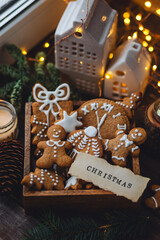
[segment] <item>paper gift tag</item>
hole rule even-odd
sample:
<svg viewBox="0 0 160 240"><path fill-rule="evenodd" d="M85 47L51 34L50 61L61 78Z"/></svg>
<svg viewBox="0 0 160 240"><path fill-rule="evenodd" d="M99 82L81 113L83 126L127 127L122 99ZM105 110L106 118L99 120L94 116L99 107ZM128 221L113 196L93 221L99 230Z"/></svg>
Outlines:
<svg viewBox="0 0 160 240"><path fill-rule="evenodd" d="M76 177L84 180L88 182L92 182L95 185L105 190L108 190L114 193L119 196L123 196L133 201L133 202L137 202L140 197L144 191L150 179L139 175L135 175L131 170L110 164L105 160L104 159L95 157L95 156L84 153L79 153L71 166L69 170L69 174Z"/></svg>

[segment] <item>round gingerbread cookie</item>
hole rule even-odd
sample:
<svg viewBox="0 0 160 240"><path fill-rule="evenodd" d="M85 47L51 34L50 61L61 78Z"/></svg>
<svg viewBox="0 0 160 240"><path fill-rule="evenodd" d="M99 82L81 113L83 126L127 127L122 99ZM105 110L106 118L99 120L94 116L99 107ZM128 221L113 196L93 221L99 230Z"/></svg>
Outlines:
<svg viewBox="0 0 160 240"><path fill-rule="evenodd" d="M114 135L117 130L122 130L127 133L130 129L130 123L126 112L122 106L110 100L104 99L93 99L81 105L77 111L78 113L78 119L82 121L83 125L84 128L89 126L93 126L97 129L98 133L98 137L104 139L110 139L114 138Z"/></svg>

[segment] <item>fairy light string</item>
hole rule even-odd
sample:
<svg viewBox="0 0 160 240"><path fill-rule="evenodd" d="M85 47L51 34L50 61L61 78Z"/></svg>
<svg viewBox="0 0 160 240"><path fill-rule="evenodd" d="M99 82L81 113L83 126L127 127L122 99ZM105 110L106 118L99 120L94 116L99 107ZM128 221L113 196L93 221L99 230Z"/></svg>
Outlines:
<svg viewBox="0 0 160 240"><path fill-rule="evenodd" d="M152 14L156 14L156 15L160 16L160 9L155 9L154 12L151 12L150 9L152 5L152 1L145 1L144 4L144 9L139 9L138 13L137 10L133 10L133 4L130 4L126 9L123 14L122 18L124 22L124 27L118 29L119 34L120 33L124 32L123 33L117 43L117 45L118 45L125 40L131 38L134 32L138 32L138 38L141 42L144 47L148 50L151 55L152 59L152 64L151 73L149 77L148 82L150 84L156 89L160 92L160 74L157 67L160 53L160 34L156 34L152 32L152 29L145 28L145 26L144 26L146 22ZM76 33L76 29L81 29L84 25L84 23L88 16L89 8L89 0L87 0L87 8L85 18L81 19L81 23L74 31L58 41L57 41L52 47L50 43L54 38L54 34L51 35L48 40L44 43L43 42L43 47L47 50L49 50L47 54L46 53L46 58L54 51L55 47ZM105 78L101 78L98 84L99 90L99 96L103 95L102 94L102 83L104 79ZM38 62L42 62L45 61L45 59L42 60L28 57L28 61ZM27 55L27 53L25 49L24 48L22 54ZM69 0L63 0L67 5L69 4ZM114 57L112 55L111 59L109 56L109 60L110 60Z"/></svg>

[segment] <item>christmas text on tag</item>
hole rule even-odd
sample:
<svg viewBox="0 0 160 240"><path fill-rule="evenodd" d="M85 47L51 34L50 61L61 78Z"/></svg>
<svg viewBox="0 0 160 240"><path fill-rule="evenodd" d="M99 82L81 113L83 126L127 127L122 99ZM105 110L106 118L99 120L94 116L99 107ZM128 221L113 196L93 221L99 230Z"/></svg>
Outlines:
<svg viewBox="0 0 160 240"><path fill-rule="evenodd" d="M92 182L95 185L105 190L108 190L114 193L119 196L123 196L133 201L133 202L137 202L140 197L144 191L146 187L148 182L150 179L139 175L135 175L131 170L110 164L105 160L104 159L95 157L95 156L84 153L79 153L76 158L74 162L71 166L69 170L69 174L76 177L84 180L88 182Z"/></svg>

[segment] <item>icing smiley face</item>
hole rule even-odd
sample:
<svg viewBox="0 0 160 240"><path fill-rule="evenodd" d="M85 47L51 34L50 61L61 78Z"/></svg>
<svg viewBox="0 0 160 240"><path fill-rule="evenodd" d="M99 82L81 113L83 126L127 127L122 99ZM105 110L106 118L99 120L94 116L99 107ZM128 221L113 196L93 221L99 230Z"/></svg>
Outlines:
<svg viewBox="0 0 160 240"><path fill-rule="evenodd" d="M47 135L51 137L49 138L52 140L60 140L65 138L65 133L66 135L64 128L62 126L58 125L54 125L50 127L47 132Z"/></svg>
<svg viewBox="0 0 160 240"><path fill-rule="evenodd" d="M130 132L128 136L128 139L135 142L139 144L141 144L145 141L147 137L146 132L144 129L140 128L133 128Z"/></svg>

